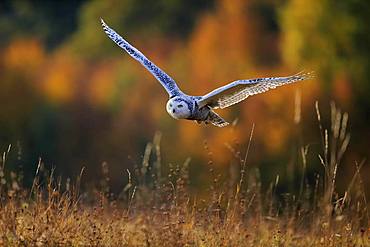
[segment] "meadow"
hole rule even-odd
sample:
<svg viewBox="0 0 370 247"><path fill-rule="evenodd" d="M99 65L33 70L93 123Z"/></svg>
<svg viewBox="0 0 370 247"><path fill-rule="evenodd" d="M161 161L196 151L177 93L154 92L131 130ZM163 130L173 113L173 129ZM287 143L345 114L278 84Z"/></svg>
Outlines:
<svg viewBox="0 0 370 247"><path fill-rule="evenodd" d="M324 171L317 176L313 184L308 183L303 172L298 193L289 193L279 194L276 190L279 180L279 176L269 185L267 190L263 191L258 168L249 168L248 159L250 148L253 143L254 125L250 131L249 143L245 154L238 150L233 150L234 154L240 161L237 168L237 174L219 174L210 160L207 173L212 179L201 194L192 188L189 173L190 159L178 166L167 164L162 160L160 146L161 135L157 133L152 142L147 144L141 165L126 171L128 182L119 193L113 193L110 188L109 165L103 162L101 169L101 180L93 186L82 186L84 178L84 167L75 179L63 179L55 175L54 170L46 170L41 159L37 165L32 185L26 188L22 184L22 174L7 170L7 157L12 150L11 146L2 156L0 170L0 246L7 246L370 246L369 210L362 178L361 169L365 162L355 164L356 168L351 180L343 194L336 192L336 175L340 165L340 161L349 143L349 134L347 128L348 114L342 113L332 104L331 114L332 119L330 128L325 128L321 123L321 114L316 103L317 116L322 137L322 152L317 154ZM301 154L303 169L310 165L306 161L307 147L302 147Z"/></svg>

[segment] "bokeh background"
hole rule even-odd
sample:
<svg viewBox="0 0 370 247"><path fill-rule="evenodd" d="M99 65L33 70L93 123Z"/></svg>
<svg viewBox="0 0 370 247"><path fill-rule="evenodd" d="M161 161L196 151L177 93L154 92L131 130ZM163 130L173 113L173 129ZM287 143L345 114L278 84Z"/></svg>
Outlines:
<svg viewBox="0 0 370 247"><path fill-rule="evenodd" d="M26 180L32 178L40 156L47 167L55 167L57 174L66 177L75 176L86 166L85 182L95 182L101 175L101 163L106 162L109 166L112 187L121 188L127 180L126 170L141 162L146 144L151 141L157 131L162 132L161 151L163 164L180 165L191 156L191 178L194 185L200 185L206 180L210 164L225 173L239 164L234 152L245 154L253 122L255 126L253 141L248 159L248 166L259 168L262 181L272 181L279 174L282 187L295 188L302 171L300 148L308 145L308 176L314 177L316 173L324 173L317 154L322 153L321 139L314 104L319 101L325 127L330 129L330 102L334 101L336 106L349 114L350 145L338 172L337 186L340 191L349 182L355 169L355 162L359 163L370 154L370 2L363 0L261 0L182 0L36 1L5 0L0 2L0 150L5 151L12 145L7 167L12 170L22 170ZM200 95L236 79L291 75L304 69L316 71L316 79L278 89L248 99L244 102L220 112L234 126L221 129L173 119L164 111L167 95L158 82L141 66L106 37L99 23L100 17L121 34L176 80L186 93ZM369 168L366 162L362 170L365 187L370 187Z"/></svg>

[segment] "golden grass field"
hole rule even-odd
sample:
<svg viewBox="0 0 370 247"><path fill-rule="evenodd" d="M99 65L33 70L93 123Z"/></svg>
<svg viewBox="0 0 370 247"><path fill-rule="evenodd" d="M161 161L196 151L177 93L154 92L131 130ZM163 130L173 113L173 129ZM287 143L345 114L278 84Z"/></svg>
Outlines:
<svg viewBox="0 0 370 247"><path fill-rule="evenodd" d="M73 180L63 180L54 175L52 171L45 170L41 161L37 167L32 187L26 188L22 187L21 175L6 170L6 161L9 150L2 155L0 170L0 246L7 246L370 246L369 210L362 179L361 168L365 163L356 164L356 171L344 194L338 194L335 189L336 177L338 165L349 141L349 134L346 129L348 117L332 107L332 125L330 130L322 127L320 113L316 104L319 125L322 135L323 152L319 156L325 171L322 176L317 176L315 184L302 183L298 194L283 194L279 200L275 188L279 182L279 178L272 182L266 191L262 192L258 169L249 168L247 159L249 148L246 154L236 153L240 159L238 178L222 180L210 164L209 174L213 179L203 194L192 193L188 169L189 162L164 170L161 163L159 140L158 136L147 146L142 165L133 171L127 171L128 183L119 194L111 194L109 186L108 165L102 164L102 179L99 187L80 192L83 171ZM306 166L305 156L306 149L302 148L302 163ZM253 142L253 129L252 127L249 145Z"/></svg>

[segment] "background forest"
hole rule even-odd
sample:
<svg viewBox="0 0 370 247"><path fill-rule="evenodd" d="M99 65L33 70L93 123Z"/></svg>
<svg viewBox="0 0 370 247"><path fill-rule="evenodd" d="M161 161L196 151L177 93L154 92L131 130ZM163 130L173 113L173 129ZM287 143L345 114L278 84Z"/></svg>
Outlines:
<svg viewBox="0 0 370 247"><path fill-rule="evenodd" d="M275 1L269 0L181 0L37 1L0 1L0 151L6 151L11 143L11 151L7 165L10 170L23 170L26 181L31 181L40 157L47 168L56 167L56 173L64 177L75 176L85 166L84 182L90 183L101 176L101 163L107 163L110 168L110 183L113 188L121 188L127 181L126 171L141 163L146 145L159 130L161 134L161 151L164 164L182 164L189 156L192 185L200 186L210 177L204 172L210 164L221 171L229 171L237 162L234 150L246 151L252 124L256 124L248 161L249 166L259 168L262 181L272 181L279 173L281 190L296 188L302 171L301 147L307 147L307 166L308 180L324 170L317 155L322 149L320 133L315 108L315 100L319 102L324 125L330 129L330 102L335 102L336 107L349 114L348 128L351 135L351 141L338 171L337 187L340 192L342 184L348 184L355 170L355 163L368 158L370 141L370 1L300 0ZM177 81L187 94L201 95L236 79L290 75L303 70L315 70L316 79L288 86L249 99L220 113L234 125L221 129L210 126L201 126L189 121L174 121L165 110L167 95L156 80L141 66L106 37L100 25L101 17ZM362 169L366 189L370 187L369 167L367 162Z"/></svg>

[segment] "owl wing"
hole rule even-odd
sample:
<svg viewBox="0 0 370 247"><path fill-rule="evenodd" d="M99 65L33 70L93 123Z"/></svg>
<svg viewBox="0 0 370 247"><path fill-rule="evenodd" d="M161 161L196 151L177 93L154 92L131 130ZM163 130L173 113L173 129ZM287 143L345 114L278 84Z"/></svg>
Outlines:
<svg viewBox="0 0 370 247"><path fill-rule="evenodd" d="M115 42L119 46L123 49L132 57L141 63L162 85L171 97L183 94L179 88L174 80L163 71L147 58L138 50L124 39L112 29L101 19L101 22L103 29L109 38Z"/></svg>
<svg viewBox="0 0 370 247"><path fill-rule="evenodd" d="M209 106L216 109L219 108L225 108L240 102L244 100L248 97L253 95L262 93L280 86L304 80L313 78L313 73L305 73L301 72L295 75L286 77L279 77L263 78L244 80L238 80L216 89L205 95L200 98L197 103L198 103L199 107Z"/></svg>

